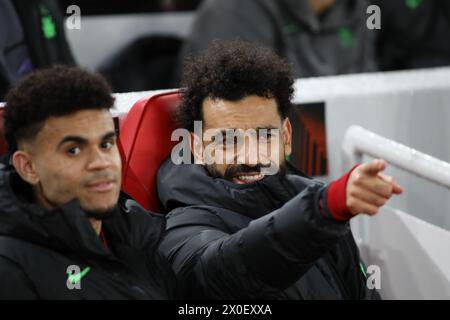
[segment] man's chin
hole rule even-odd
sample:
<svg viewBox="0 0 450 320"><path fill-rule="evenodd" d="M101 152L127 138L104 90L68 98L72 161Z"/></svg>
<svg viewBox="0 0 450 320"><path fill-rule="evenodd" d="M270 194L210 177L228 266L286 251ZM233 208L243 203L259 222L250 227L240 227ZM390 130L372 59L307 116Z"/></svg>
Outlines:
<svg viewBox="0 0 450 320"><path fill-rule="evenodd" d="M97 220L103 220L107 219L111 217L118 211L118 207L117 204L110 207L102 208L82 208L85 212L87 217L96 219Z"/></svg>

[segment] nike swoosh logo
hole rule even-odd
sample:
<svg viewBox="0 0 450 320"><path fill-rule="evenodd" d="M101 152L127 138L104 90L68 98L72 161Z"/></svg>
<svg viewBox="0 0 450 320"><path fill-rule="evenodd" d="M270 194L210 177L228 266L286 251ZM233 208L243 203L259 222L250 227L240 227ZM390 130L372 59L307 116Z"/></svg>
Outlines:
<svg viewBox="0 0 450 320"><path fill-rule="evenodd" d="M75 284L79 281L90 271L90 267L86 267L84 270L77 274L74 274L68 275L68 279L70 283Z"/></svg>

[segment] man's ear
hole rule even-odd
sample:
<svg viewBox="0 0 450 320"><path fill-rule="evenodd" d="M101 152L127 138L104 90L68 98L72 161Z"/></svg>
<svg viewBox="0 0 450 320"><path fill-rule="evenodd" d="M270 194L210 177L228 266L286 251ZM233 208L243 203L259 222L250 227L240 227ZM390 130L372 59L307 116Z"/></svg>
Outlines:
<svg viewBox="0 0 450 320"><path fill-rule="evenodd" d="M287 118L283 121L282 128L282 136L284 147L285 152L285 156L287 156L291 155L292 149L292 127L289 118Z"/></svg>
<svg viewBox="0 0 450 320"><path fill-rule="evenodd" d="M194 157L194 163L197 164L202 164L204 163L203 154L203 144L202 140L198 135L191 131L190 136L190 145L191 151Z"/></svg>
<svg viewBox="0 0 450 320"><path fill-rule="evenodd" d="M39 177L35 169L35 165L29 152L21 150L17 150L12 156L11 161L12 159L12 164L17 172L23 180L32 185L36 185L39 181Z"/></svg>

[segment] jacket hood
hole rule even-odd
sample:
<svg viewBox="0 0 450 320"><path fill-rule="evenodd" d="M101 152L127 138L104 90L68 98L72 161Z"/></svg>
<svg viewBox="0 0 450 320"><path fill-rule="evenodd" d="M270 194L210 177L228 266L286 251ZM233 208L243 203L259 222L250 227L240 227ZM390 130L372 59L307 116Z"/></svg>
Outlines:
<svg viewBox="0 0 450 320"><path fill-rule="evenodd" d="M78 200L73 200L61 206L51 209L44 209L26 200L26 196L32 188L21 179L15 171L2 169L0 173L0 235L8 236L21 239L67 254L77 254L87 258L92 257L112 258L112 251L104 246L101 240L92 227L85 212L81 207ZM120 202L114 210L113 215L102 222L102 230L105 234L109 245L124 245L145 250L154 250L165 226L164 219L157 215L151 215L136 204Z"/></svg>
<svg viewBox="0 0 450 320"><path fill-rule="evenodd" d="M178 207L198 205L205 205L227 209L247 216L253 219L258 218L280 207L306 187L315 182L307 178L291 174L283 175L277 174L264 177L262 180L243 185L239 185L224 179L211 177L204 166L196 164L188 164L174 165L169 157L163 164L158 172L157 183L158 195L164 212L169 212Z"/></svg>

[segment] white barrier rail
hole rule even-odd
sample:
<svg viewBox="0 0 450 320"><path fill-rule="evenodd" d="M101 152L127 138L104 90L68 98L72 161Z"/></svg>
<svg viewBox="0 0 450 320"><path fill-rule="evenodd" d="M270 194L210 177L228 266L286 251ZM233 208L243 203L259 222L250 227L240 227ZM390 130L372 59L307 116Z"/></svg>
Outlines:
<svg viewBox="0 0 450 320"><path fill-rule="evenodd" d="M347 131L343 141L342 147L344 155L344 164L347 168L351 164L361 162L361 158L363 154L378 158L382 158L391 164L430 181L450 189L450 164L441 160L389 139L385 138L359 126L351 126Z"/></svg>
<svg viewBox="0 0 450 320"><path fill-rule="evenodd" d="M399 210L387 207L383 207L379 214L374 217L360 216L352 220L351 225L362 256L367 264L380 266L382 276L380 293L384 299L450 299L450 255L447 249L450 245L450 232ZM364 154L377 158L382 158L394 166L450 189L450 164L357 126L351 126L346 132L342 145L344 157L344 166L348 167L361 161Z"/></svg>
<svg viewBox="0 0 450 320"><path fill-rule="evenodd" d="M388 207L384 207L375 217L360 216L352 220L352 227L355 238L361 235L364 241L358 245L365 264L378 266L380 270L380 293L384 299L450 299L450 255L448 251L450 244L450 232L399 210ZM366 242L365 234L358 234L354 227L354 223L366 224L365 232L370 231L370 242Z"/></svg>

